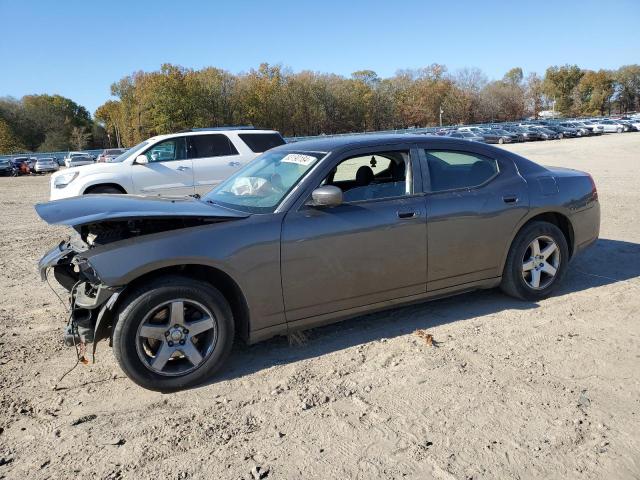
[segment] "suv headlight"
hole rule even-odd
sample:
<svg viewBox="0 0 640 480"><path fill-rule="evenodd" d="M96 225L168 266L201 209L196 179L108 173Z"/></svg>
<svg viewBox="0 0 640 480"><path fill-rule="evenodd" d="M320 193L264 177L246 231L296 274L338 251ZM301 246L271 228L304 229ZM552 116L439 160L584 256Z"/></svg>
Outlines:
<svg viewBox="0 0 640 480"><path fill-rule="evenodd" d="M74 180L78 176L79 172L70 172L68 173L64 173L58 176L54 180L54 187L60 189L64 188Z"/></svg>

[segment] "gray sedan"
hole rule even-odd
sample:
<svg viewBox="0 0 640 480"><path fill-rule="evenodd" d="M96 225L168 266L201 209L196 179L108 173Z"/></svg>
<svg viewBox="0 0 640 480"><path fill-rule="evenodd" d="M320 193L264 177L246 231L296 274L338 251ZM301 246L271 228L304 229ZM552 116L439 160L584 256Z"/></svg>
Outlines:
<svg viewBox="0 0 640 480"><path fill-rule="evenodd" d="M109 337L121 368L135 383L153 390L172 391L200 384L222 367L236 337L250 343L390 307L481 289L499 287L507 294L531 302L548 297L561 282L570 260L599 237L600 211L595 184L588 174L573 170L540 166L515 154L477 142L431 136L383 135L327 138L284 145L268 151L200 199L150 198L122 195L89 195L36 205L37 213L48 223L72 226L77 235L53 248L39 263L43 278L51 271L60 284L70 291L73 310L64 338L68 345L85 345Z"/></svg>

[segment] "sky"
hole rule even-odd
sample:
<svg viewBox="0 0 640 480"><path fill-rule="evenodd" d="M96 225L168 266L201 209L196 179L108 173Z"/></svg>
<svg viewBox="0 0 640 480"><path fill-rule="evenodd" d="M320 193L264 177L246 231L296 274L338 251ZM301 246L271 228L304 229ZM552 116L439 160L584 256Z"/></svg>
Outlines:
<svg viewBox="0 0 640 480"><path fill-rule="evenodd" d="M575 64L588 69L613 69L629 63L640 63L640 10L637 0L437 1L362 1L358 0L270 1L229 0L223 1L63 0L0 0L0 97L40 93L58 94L71 98L92 112L110 97L110 84L133 72L158 70L163 62L191 68L214 66L236 73L248 71L263 62L285 65L295 71L310 70L348 75L356 70L372 69L382 77L392 76L399 69L423 67L435 63L445 64L451 73L463 67L478 67L491 79L497 79L514 66L542 74L549 65Z"/></svg>

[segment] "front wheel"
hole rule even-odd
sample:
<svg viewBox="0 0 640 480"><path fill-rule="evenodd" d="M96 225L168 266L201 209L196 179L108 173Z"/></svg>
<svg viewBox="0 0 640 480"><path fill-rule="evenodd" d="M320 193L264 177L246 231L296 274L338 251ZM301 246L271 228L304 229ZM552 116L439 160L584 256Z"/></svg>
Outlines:
<svg viewBox="0 0 640 480"><path fill-rule="evenodd" d="M89 189L84 193L86 194L122 194L123 192L117 188L111 186L105 185L101 185L99 186L93 187Z"/></svg>
<svg viewBox="0 0 640 480"><path fill-rule="evenodd" d="M565 274L569 258L568 247L564 234L556 225L546 222L533 222L522 229L516 236L511 246L504 269L501 285L501 289L507 294L520 299L530 301L537 301L550 296Z"/></svg>
<svg viewBox="0 0 640 480"><path fill-rule="evenodd" d="M623 128L621 127L619 127L616 129L617 133L621 133L623 132Z"/></svg>
<svg viewBox="0 0 640 480"><path fill-rule="evenodd" d="M147 389L165 392L181 390L203 382L222 366L231 349L234 336L234 325L230 307L223 295L211 285L185 277L171 276L156 280L129 294L125 302L119 309L113 336L114 355L125 374L137 384Z"/></svg>
<svg viewBox="0 0 640 480"><path fill-rule="evenodd" d="M504 144L504 140L503 138L499 138L498 141L499 144Z"/></svg>

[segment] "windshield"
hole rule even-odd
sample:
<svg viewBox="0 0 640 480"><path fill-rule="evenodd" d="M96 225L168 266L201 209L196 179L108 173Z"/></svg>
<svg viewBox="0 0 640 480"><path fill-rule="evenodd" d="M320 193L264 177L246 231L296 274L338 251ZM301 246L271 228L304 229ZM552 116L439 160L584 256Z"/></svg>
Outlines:
<svg viewBox="0 0 640 480"><path fill-rule="evenodd" d="M204 197L205 201L238 210L251 213L270 213L274 211L283 199L314 165L327 154L316 152L292 151L275 151L262 154L237 173L216 187Z"/></svg>
<svg viewBox="0 0 640 480"><path fill-rule="evenodd" d="M150 143L146 140L142 142L118 155L117 157L110 159L110 163L114 163L121 162L128 158L133 157L141 150Z"/></svg>

